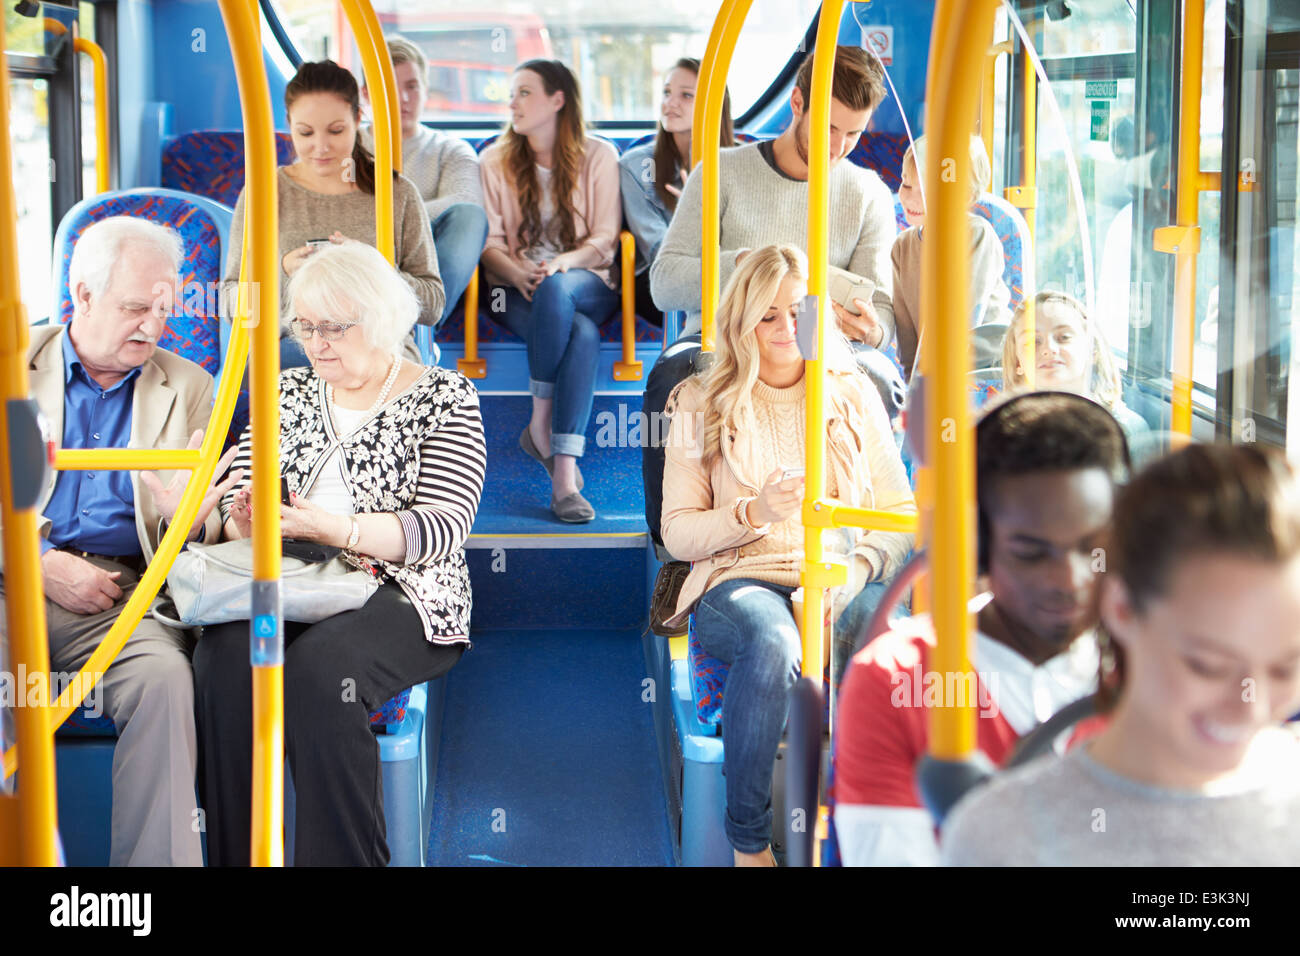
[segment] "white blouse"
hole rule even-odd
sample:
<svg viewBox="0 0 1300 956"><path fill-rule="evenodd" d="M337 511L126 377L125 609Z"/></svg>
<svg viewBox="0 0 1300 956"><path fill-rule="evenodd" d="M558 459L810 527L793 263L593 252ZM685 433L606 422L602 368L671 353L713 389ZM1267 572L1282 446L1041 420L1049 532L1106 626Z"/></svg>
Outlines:
<svg viewBox="0 0 1300 956"><path fill-rule="evenodd" d="M355 512L355 504L343 477L343 464L340 447L336 446L330 453L315 482L306 497L309 502L333 514L352 516ZM346 409L331 403L329 409L333 416L337 434L345 436L355 430L370 415L370 411Z"/></svg>

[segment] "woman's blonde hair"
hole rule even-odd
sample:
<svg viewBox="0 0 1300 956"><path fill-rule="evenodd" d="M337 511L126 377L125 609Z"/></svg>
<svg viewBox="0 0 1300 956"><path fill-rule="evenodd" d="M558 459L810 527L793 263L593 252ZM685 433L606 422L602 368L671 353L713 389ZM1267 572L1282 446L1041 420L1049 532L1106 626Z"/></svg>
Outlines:
<svg viewBox="0 0 1300 956"><path fill-rule="evenodd" d="M700 433L703 465L708 470L721 453L721 444L724 427L744 429L753 421L752 393L759 374L761 360L755 331L773 304L782 281L792 276L802 283L808 276L808 263L804 253L793 245L770 245L748 253L730 277L722 293L716 317L715 362L701 374L705 397ZM855 367L848 344L832 318L823 337L824 358L830 370L851 373ZM826 314L834 316L828 305Z"/></svg>
<svg viewBox="0 0 1300 956"><path fill-rule="evenodd" d="M1037 294L1033 300L1036 317L1044 304L1055 303L1063 304L1076 312L1092 343L1091 374L1089 385L1089 396L1113 411L1121 404L1121 385L1119 373L1109 346L1099 325L1088 316L1085 306L1074 297L1059 291L1045 291ZM1027 389L1026 376L1018 369L1020 358L1016 343L1016 334L1023 324L1028 300L1024 300L1017 309L1004 337L1002 362L1004 391L1009 392Z"/></svg>

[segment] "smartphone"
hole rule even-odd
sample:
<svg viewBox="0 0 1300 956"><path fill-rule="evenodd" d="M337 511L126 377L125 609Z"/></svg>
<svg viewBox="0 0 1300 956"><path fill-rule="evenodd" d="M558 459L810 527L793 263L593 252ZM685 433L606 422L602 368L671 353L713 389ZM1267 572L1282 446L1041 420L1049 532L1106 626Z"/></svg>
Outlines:
<svg viewBox="0 0 1300 956"><path fill-rule="evenodd" d="M802 467L788 467L783 469L780 481L785 481L794 478L799 478L801 479L805 477L805 469Z"/></svg>
<svg viewBox="0 0 1300 956"><path fill-rule="evenodd" d="M326 238L319 238L315 239L308 239L306 243L314 251L330 246L332 244L330 239Z"/></svg>
<svg viewBox="0 0 1300 956"><path fill-rule="evenodd" d="M833 266L828 266L828 291L830 298L855 316L859 314L853 303L854 298L869 302L875 290L875 283L867 278Z"/></svg>
<svg viewBox="0 0 1300 956"><path fill-rule="evenodd" d="M286 477L281 476L280 480L281 498L282 504L287 506L291 505L291 494L288 482Z"/></svg>

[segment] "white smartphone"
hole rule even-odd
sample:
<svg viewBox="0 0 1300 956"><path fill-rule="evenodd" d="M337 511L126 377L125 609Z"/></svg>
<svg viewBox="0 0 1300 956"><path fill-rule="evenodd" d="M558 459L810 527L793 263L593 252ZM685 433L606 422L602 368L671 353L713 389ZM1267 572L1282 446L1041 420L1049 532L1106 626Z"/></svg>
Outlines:
<svg viewBox="0 0 1300 956"><path fill-rule="evenodd" d="M805 475L805 467L788 467L783 469L780 481L783 482L792 478L803 478Z"/></svg>
<svg viewBox="0 0 1300 956"><path fill-rule="evenodd" d="M828 292L832 300L854 315L859 314L853 303L853 299L860 299L869 303L876 287L871 279L828 265Z"/></svg>

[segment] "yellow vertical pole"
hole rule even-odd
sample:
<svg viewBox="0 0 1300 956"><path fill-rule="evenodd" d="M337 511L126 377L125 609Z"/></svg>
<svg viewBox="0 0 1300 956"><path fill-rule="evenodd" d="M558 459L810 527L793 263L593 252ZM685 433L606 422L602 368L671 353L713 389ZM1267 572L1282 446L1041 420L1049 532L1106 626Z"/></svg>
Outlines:
<svg viewBox="0 0 1300 956"><path fill-rule="evenodd" d="M359 0L357 6L376 54L385 92L387 119L390 132L391 154L391 169L399 174L403 167L401 118L400 113L400 101L395 78L395 73L379 21L370 0ZM374 118L376 125L383 120L376 107ZM367 85L371 79L367 74ZM372 98L372 109L376 105Z"/></svg>
<svg viewBox="0 0 1300 956"><path fill-rule="evenodd" d="M939 348L929 350L926 410L926 452L935 494L930 552L932 616L937 637L932 666L940 674L969 674L971 625L968 606L974 571L974 459L966 381L970 313L968 204L970 179L969 138L977 105L980 72L997 5L996 0L939 0L936 10L928 70L926 131L935 140L926 152L925 191L931 236L923 245L921 310L923 327L935 331ZM941 759L960 759L975 749L974 701L954 700L930 711L930 754ZM955 164L955 175L944 176L944 164Z"/></svg>
<svg viewBox="0 0 1300 956"><path fill-rule="evenodd" d="M1203 66L1204 18L1205 13L1203 0L1188 0L1184 3L1177 173L1176 225L1155 229L1154 249L1175 255L1172 353L1171 358L1172 395L1171 432L1186 437L1191 435L1192 407L1191 403L1196 309L1195 292L1200 235L1198 204L1202 178L1200 170L1200 102Z"/></svg>
<svg viewBox="0 0 1300 956"><path fill-rule="evenodd" d="M250 379L251 389L253 542L252 618L250 622L250 657L253 679L253 800L250 854L254 866L283 866L283 628L280 593L281 553L279 509L279 290L278 215L274 129L268 83L263 67L257 8L245 0L218 0L232 49L245 131L248 222L258 226L247 230L247 291L253 329Z"/></svg>
<svg viewBox="0 0 1300 956"><path fill-rule="evenodd" d="M364 75L370 94L374 117L375 169L376 247L391 263L395 262L395 248L393 195L394 145L392 131L393 127L388 96L389 85L384 73L383 64L387 63L391 74L391 62L385 50L371 31L362 6L368 6L368 0L340 0L361 53ZM400 135L396 143L400 149Z"/></svg>
<svg viewBox="0 0 1300 956"><path fill-rule="evenodd" d="M97 191L102 193L110 190L110 154L107 62L105 52L98 44L78 36L74 42L74 50L87 56L91 59L95 105L96 149L96 173Z"/></svg>
<svg viewBox="0 0 1300 956"><path fill-rule="evenodd" d="M711 352L714 344L716 311L720 289L719 146L722 107L729 68L739 34L753 0L725 0L718 18L725 17L713 54L711 68L707 74L708 80L703 125L693 130L693 153L702 149L703 163L701 321L702 351Z"/></svg>
<svg viewBox="0 0 1300 956"><path fill-rule="evenodd" d="M836 321L827 296L829 244L829 119L832 79L843 0L825 0L822 5L814 51L810 104L804 104L810 115L808 226L809 292L817 303L816 357L806 361L805 431L806 435L805 506L825 498L825 367L822 359L825 325ZM846 569L842 564L824 562L821 523L804 522L805 554L801 577L804 593L801 628L803 643L802 674L820 680L824 650L824 589L845 583Z"/></svg>
<svg viewBox="0 0 1300 956"><path fill-rule="evenodd" d="M16 816L18 836L18 861L25 866L54 866L57 862L56 836L57 826L53 731L49 718L49 657L35 507L15 508L12 455L9 443L9 402L26 400L29 390L26 356L29 344L27 317L20 295L16 199L13 187L10 138L0 134L0 325L0 514L3 525L5 608L11 667L37 683L38 706L13 708L18 750L24 762L23 776L18 783L16 811L6 796L4 814L10 824ZM0 129L10 129L9 79L3 21L0 17Z"/></svg>
<svg viewBox="0 0 1300 956"><path fill-rule="evenodd" d="M1025 251L1026 261L1032 264L1036 253L1036 165L1037 75L1028 50L1024 48L1022 76L1022 138L1024 153L1021 185L1007 188L1004 195L1010 202L1022 211L1028 228L1029 246ZM1022 332L1023 338L1018 351L1028 389L1035 386L1036 322L1034 291L1026 284ZM1008 41L1008 50L1012 49L1014 39Z"/></svg>

